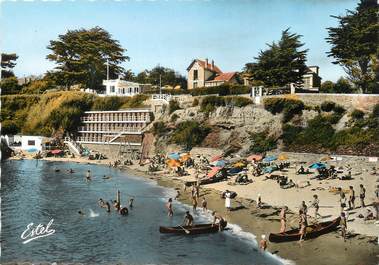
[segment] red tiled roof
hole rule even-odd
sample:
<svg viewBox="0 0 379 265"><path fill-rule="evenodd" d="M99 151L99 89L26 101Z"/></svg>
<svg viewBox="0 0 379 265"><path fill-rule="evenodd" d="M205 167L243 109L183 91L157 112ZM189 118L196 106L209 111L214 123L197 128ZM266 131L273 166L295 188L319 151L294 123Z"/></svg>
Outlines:
<svg viewBox="0 0 379 265"><path fill-rule="evenodd" d="M215 64L213 70L212 68L212 64L208 62L207 66L206 67L206 62L201 60L197 59L197 61L200 65L201 66L206 69L213 71L217 73L222 73L222 72Z"/></svg>
<svg viewBox="0 0 379 265"><path fill-rule="evenodd" d="M202 60L196 59L195 61L194 59L187 69L187 71L190 70L190 69L195 62L198 62L200 66L213 72L221 74L223 72L215 65L214 64L214 69L212 69L212 64L208 62L207 66L206 67L206 62Z"/></svg>
<svg viewBox="0 0 379 265"><path fill-rule="evenodd" d="M226 73L222 73L216 76L213 80L208 80L211 81L229 81L238 73L236 72L228 72Z"/></svg>

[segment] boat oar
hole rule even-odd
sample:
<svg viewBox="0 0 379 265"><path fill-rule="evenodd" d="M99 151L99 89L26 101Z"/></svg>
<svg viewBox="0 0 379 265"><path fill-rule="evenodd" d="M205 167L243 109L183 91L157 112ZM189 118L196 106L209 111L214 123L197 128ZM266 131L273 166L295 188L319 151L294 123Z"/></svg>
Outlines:
<svg viewBox="0 0 379 265"><path fill-rule="evenodd" d="M180 227L184 230L186 234L190 234L190 231L186 229L182 226L178 226Z"/></svg>

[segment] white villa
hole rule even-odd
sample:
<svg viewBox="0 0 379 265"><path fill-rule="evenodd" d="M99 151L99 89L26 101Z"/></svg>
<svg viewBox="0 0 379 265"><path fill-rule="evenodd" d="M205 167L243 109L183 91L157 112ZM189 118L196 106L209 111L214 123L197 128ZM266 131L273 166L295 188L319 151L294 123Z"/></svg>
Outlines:
<svg viewBox="0 0 379 265"><path fill-rule="evenodd" d="M103 85L106 87L105 96L133 96L142 93L152 85L148 84L141 84L133 82L122 80L119 78L117 79L107 80L103 80Z"/></svg>

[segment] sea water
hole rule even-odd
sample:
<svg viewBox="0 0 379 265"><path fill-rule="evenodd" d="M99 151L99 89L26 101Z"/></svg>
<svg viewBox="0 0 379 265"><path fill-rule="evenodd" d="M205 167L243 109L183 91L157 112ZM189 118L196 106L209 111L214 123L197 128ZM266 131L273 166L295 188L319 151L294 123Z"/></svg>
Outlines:
<svg viewBox="0 0 379 265"><path fill-rule="evenodd" d="M174 201L174 217L167 217L165 203L169 197L174 197L176 191L158 186L152 181L133 176L117 169L95 165L34 160L22 160L2 162L1 191L2 224L1 239L1 264L8 262L53 262L101 264L251 264L259 265L270 264L284 264L283 260L268 253L259 251L254 235L242 231L237 225L229 224L230 230L221 233L191 236L159 234L159 225L175 226L183 222L184 212L190 207ZM127 216L121 216L113 210L108 214L105 209L98 206L97 202L100 197L108 201L115 200L117 190L121 191L121 204L125 206L130 198L134 197L134 205ZM210 221L210 214L200 211L194 216L197 223ZM85 182L85 173L89 169L92 173L92 181ZM34 239L26 243L20 235L28 235ZM33 236L30 231L40 225L39 229ZM49 232L42 229L50 222ZM104 175L111 176L111 179L102 179ZM68 169L73 169L75 173L69 173ZM57 167L60 171L56 172Z"/></svg>

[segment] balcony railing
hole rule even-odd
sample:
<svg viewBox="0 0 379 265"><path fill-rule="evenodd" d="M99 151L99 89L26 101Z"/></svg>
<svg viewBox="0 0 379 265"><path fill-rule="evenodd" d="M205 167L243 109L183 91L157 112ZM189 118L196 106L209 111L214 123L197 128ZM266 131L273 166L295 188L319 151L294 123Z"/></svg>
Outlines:
<svg viewBox="0 0 379 265"><path fill-rule="evenodd" d="M110 118L105 117L101 118L89 117L82 117L81 120L83 122L112 122L117 123L138 122L150 122L150 116L145 116L147 117L134 117L118 118L114 118L110 117Z"/></svg>

